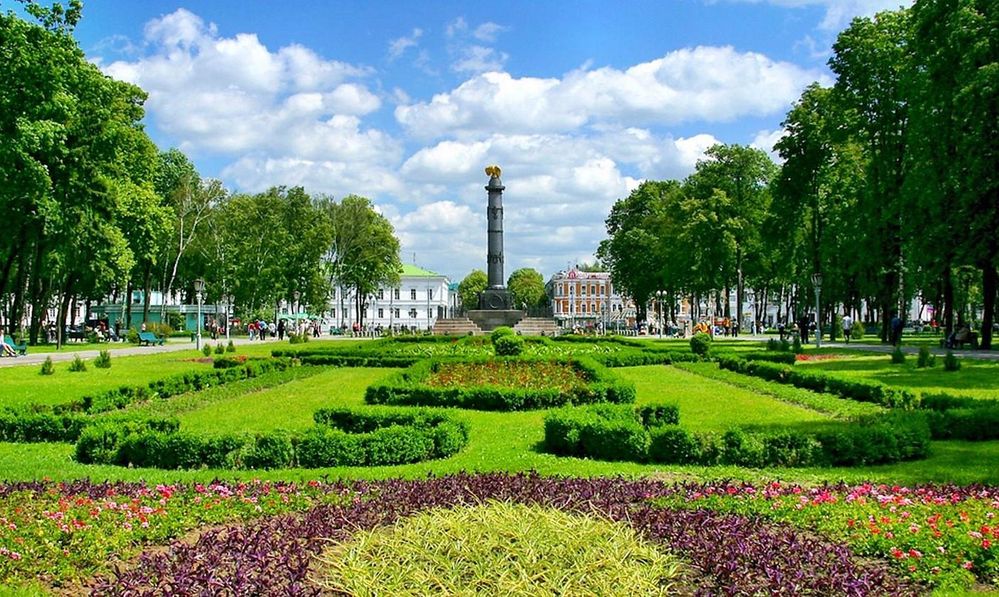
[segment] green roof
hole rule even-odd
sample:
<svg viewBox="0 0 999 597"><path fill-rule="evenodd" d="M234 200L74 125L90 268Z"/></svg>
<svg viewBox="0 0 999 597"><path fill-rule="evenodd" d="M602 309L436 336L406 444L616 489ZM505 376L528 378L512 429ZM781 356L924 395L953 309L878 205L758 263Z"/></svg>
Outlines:
<svg viewBox="0 0 999 597"><path fill-rule="evenodd" d="M431 271L419 267L411 264L403 264L402 276L419 277L439 277L440 275Z"/></svg>

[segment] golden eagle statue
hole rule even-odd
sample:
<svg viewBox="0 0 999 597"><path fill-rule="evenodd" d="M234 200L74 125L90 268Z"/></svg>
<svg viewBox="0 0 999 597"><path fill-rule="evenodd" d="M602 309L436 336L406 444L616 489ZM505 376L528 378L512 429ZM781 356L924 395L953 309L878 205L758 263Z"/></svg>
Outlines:
<svg viewBox="0 0 999 597"><path fill-rule="evenodd" d="M490 165L485 168L485 173L491 177L499 178L501 174L501 168L497 165Z"/></svg>

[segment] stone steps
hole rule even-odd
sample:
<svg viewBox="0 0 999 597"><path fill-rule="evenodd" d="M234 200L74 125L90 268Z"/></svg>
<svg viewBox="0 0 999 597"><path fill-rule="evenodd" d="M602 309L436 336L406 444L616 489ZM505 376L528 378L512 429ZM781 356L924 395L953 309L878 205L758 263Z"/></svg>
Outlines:
<svg viewBox="0 0 999 597"><path fill-rule="evenodd" d="M434 335L448 335L467 336L470 332L474 335L482 335L484 332L470 319L466 317L456 317L454 318L439 318L436 320L432 331Z"/></svg>
<svg viewBox="0 0 999 597"><path fill-rule="evenodd" d="M513 328L522 335L529 336L555 336L559 335L560 331L554 319L541 317L527 317L518 322Z"/></svg>

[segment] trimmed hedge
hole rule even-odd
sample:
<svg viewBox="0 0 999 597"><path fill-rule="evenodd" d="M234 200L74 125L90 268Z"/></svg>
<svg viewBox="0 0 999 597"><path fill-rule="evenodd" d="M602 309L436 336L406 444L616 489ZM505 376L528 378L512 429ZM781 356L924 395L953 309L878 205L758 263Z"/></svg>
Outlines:
<svg viewBox="0 0 999 597"><path fill-rule="evenodd" d="M84 429L76 445L76 459L82 463L111 464L169 469L210 468L266 469L297 467L369 466L401 464L454 455L468 443L468 425L450 414L426 409L386 412L382 410L338 408L317 411L314 416L317 426L299 434L279 430L258 434L229 434L217 436L205 436L181 432L175 420L163 421L140 421L104 419Z"/></svg>
<svg viewBox="0 0 999 597"><path fill-rule="evenodd" d="M651 350L634 351L628 350L615 353L611 353L588 355L588 357L610 368L656 365L668 365L679 362L701 362L705 359L690 352Z"/></svg>
<svg viewBox="0 0 999 597"><path fill-rule="evenodd" d="M429 375L447 363L460 362L487 362L491 359L465 359L459 360L435 359L423 360L377 384L367 387L365 401L370 404L434 406L503 411L548 408L572 404L584 404L601 402L622 403L633 403L636 395L634 385L617 378L605 367L589 358L552 359L572 367L583 374L587 383L566 393L555 389L523 389L494 386L454 387L433 387L424 383ZM543 361L547 358L513 359L523 361Z"/></svg>
<svg viewBox="0 0 999 597"><path fill-rule="evenodd" d="M319 366L353 367L394 368L403 368L411 366L422 359L417 356L403 356L385 355L376 353L364 354L340 354L330 353L328 354L320 354L304 355L299 357L302 365Z"/></svg>
<svg viewBox="0 0 999 597"><path fill-rule="evenodd" d="M907 389L888 386L879 382L841 379L813 371L803 371L787 365L762 361L748 361L741 358L721 357L717 359L720 367L740 373L754 376L775 382L789 384L793 386L818 392L827 392L849 399L866 402L872 402L888 408L911 409L919 406L919 396Z"/></svg>
<svg viewBox="0 0 999 597"><path fill-rule="evenodd" d="M752 352L741 355L742 358L748 361L762 361L774 363L780 363L789 365L793 365L796 361L796 354L789 352L770 351L772 352Z"/></svg>
<svg viewBox="0 0 999 597"><path fill-rule="evenodd" d="M79 413L59 413L25 410L9 410L0 412L0 441L24 443L47 442L76 442L84 429L98 421L94 417ZM175 429L180 425L175 419L158 419L138 418L122 414L104 417L118 424L143 424L160 430Z"/></svg>
<svg viewBox="0 0 999 597"><path fill-rule="evenodd" d="M923 413L892 413L846 422L835 422L776 428L736 428L723 433L693 433L677 425L677 416L643 418L639 412L626 406L599 405L580 408L565 408L554 411L545 418L545 449L556 454L603 459L704 466L731 465L746 467L860 466L924 458L929 454L930 427Z"/></svg>
<svg viewBox="0 0 999 597"><path fill-rule="evenodd" d="M984 407L970 408L949 408L945 410L928 411L927 416L934 439L957 439L969 441L978 441L999 439L999 406L993 405Z"/></svg>

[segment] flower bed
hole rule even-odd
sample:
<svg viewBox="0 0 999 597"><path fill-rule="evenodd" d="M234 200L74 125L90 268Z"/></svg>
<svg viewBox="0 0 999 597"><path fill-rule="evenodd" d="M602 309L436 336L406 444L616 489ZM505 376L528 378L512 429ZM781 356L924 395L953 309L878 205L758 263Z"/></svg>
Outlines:
<svg viewBox="0 0 999 597"><path fill-rule="evenodd" d="M520 410L599 402L634 402L635 387L620 380L605 367L585 358L563 359L502 359L428 360L419 362L379 383L366 388L365 401L371 404L403 404L454 407L484 410ZM548 380L540 374L546 372L554 377Z"/></svg>
<svg viewBox="0 0 999 597"><path fill-rule="evenodd" d="M587 380L582 372L563 361L535 361L496 359L494 360L470 362L444 362L427 377L426 384L431 387L494 386L519 389L555 389L561 392L570 393L584 387Z"/></svg>
<svg viewBox="0 0 999 597"><path fill-rule="evenodd" d="M889 563L855 557L847 547L792 527L738 514L658 506L652 500L687 494L695 487L672 488L653 481L546 478L529 475L463 475L410 481L359 482L328 490L351 498L342 502L317 506L299 517L281 516L204 532L197 540L147 552L134 567L99 581L91 587L100 594L125 595L167 587L180 593L283 594L319 594L321 590L309 581L313 559L332 542L346 541L355 533L394 524L401 519L427 510L479 504L488 499L557 508L572 513L587 513L630 524L646 539L660 544L688 562L693 574L687 581L686 593L729 594L909 595L924 592L926 588L899 577Z"/></svg>

